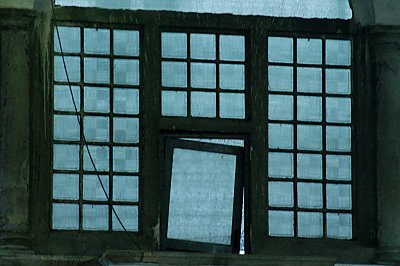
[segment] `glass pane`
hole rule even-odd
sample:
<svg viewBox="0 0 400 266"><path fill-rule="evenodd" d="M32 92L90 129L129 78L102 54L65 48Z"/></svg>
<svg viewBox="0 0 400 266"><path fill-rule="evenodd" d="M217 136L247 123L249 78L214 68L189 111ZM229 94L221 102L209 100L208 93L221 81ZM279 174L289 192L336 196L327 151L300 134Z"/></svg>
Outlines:
<svg viewBox="0 0 400 266"><path fill-rule="evenodd" d="M83 229L85 230L89 230L104 231L108 230L108 206L106 205L94 205L84 204L83 207Z"/></svg>
<svg viewBox="0 0 400 266"><path fill-rule="evenodd" d="M109 88L99 87L85 87L84 90L84 108L85 112L95 112L106 113L110 112L110 90Z"/></svg>
<svg viewBox="0 0 400 266"><path fill-rule="evenodd" d="M124 206L114 205L113 207L114 209L121 221L127 231L138 231L138 206ZM112 215L112 229L115 231L124 231L124 230L120 223L113 212Z"/></svg>
<svg viewBox="0 0 400 266"><path fill-rule="evenodd" d="M280 37L269 37L268 40L268 62L272 62L293 63L293 40L292 38Z"/></svg>
<svg viewBox="0 0 400 266"><path fill-rule="evenodd" d="M190 34L190 55L192 59L208 59L212 60L216 58L216 36L212 34Z"/></svg>
<svg viewBox="0 0 400 266"><path fill-rule="evenodd" d="M63 111L71 111L75 112L75 108L73 102L69 86L58 85L54 85L54 110ZM76 86L71 86L71 88L76 106L78 111L80 110L80 87Z"/></svg>
<svg viewBox="0 0 400 266"><path fill-rule="evenodd" d="M109 196L109 177L105 175L101 175L100 178L105 190L107 194L107 197L106 195L102 187L97 175L84 175L83 178L83 199L85 200L106 201Z"/></svg>
<svg viewBox="0 0 400 266"><path fill-rule="evenodd" d="M216 117L216 94L214 93L202 92L192 92L191 95L191 115L195 117L212 117L210 118Z"/></svg>
<svg viewBox="0 0 400 266"><path fill-rule="evenodd" d="M269 229L269 235L271 236L284 237L293 237L294 235L294 216L293 212L285 211L268 211Z"/></svg>
<svg viewBox="0 0 400 266"><path fill-rule="evenodd" d="M306 121L321 122L322 120L322 97L301 96L297 96L297 120L302 121Z"/></svg>
<svg viewBox="0 0 400 266"><path fill-rule="evenodd" d="M326 190L327 196L327 209L351 210L352 207L351 186L352 185L333 184L327 184Z"/></svg>
<svg viewBox="0 0 400 266"><path fill-rule="evenodd" d="M318 151L322 150L322 126L308 125L298 125L297 128L297 147L298 149L309 150L314 150Z"/></svg>
<svg viewBox="0 0 400 266"><path fill-rule="evenodd" d="M161 34L162 42L162 57L165 58L186 58L187 56L187 37L186 33L168 33L164 32Z"/></svg>
<svg viewBox="0 0 400 266"><path fill-rule="evenodd" d="M196 88L216 88L216 64L208 63L191 63L191 87Z"/></svg>
<svg viewBox="0 0 400 266"><path fill-rule="evenodd" d="M233 207L235 178L236 170L236 156L234 155L175 148L173 152L170 199L167 237L170 239L177 239L209 243L222 244L228 245L231 244L231 238Z"/></svg>
<svg viewBox="0 0 400 266"><path fill-rule="evenodd" d="M323 207L322 192L322 184L314 183L298 183L297 185L298 207L303 208L317 208L319 209Z"/></svg>
<svg viewBox="0 0 400 266"><path fill-rule="evenodd" d="M240 147L244 147L244 140L240 139L217 139L199 138L180 138L180 139L189 141L193 141L207 143L219 144L223 145Z"/></svg>
<svg viewBox="0 0 400 266"><path fill-rule="evenodd" d="M245 69L244 65L238 64L220 64L219 66L219 70L220 80L219 85L221 89L240 90L244 90L245 88Z"/></svg>
<svg viewBox="0 0 400 266"><path fill-rule="evenodd" d="M80 59L80 57L68 56L64 56L65 63L68 73L69 81L72 82L80 82L81 78ZM62 58L61 56L54 56L54 81L68 82Z"/></svg>
<svg viewBox="0 0 400 266"><path fill-rule="evenodd" d="M245 95L241 93L220 93L220 117L223 118L233 118L244 119L245 117Z"/></svg>
<svg viewBox="0 0 400 266"><path fill-rule="evenodd" d="M341 65L350 66L351 64L351 41L347 40L333 40L328 39L327 41L326 39L326 64L331 65Z"/></svg>
<svg viewBox="0 0 400 266"><path fill-rule="evenodd" d="M80 53L81 51L80 31L80 27L69 27L57 26L61 41L61 45L64 53ZM57 52L61 52L56 28L54 28L54 51Z"/></svg>
<svg viewBox="0 0 400 266"><path fill-rule="evenodd" d="M297 63L312 64L322 64L322 40L320 39L297 39Z"/></svg>
<svg viewBox="0 0 400 266"><path fill-rule="evenodd" d="M314 68L298 67L297 70L297 90L300 92L322 93L322 69L318 68Z"/></svg>
<svg viewBox="0 0 400 266"><path fill-rule="evenodd" d="M110 54L110 30L106 29L95 29L85 28L84 31L84 52L87 54Z"/></svg>
<svg viewBox="0 0 400 266"><path fill-rule="evenodd" d="M268 69L268 89L271 91L285 91L289 92L293 91L293 67L281 66L269 66Z"/></svg>
<svg viewBox="0 0 400 266"><path fill-rule="evenodd" d="M351 170L351 156L341 155L327 155L326 158L326 175L328 180L341 180L346 181L351 180L352 175Z"/></svg>
<svg viewBox="0 0 400 266"><path fill-rule="evenodd" d="M53 168L59 170L78 170L79 168L79 145L70 145L58 144L54 144L53 147Z"/></svg>
<svg viewBox="0 0 400 266"><path fill-rule="evenodd" d="M133 85L139 85L139 60L118 59L114 59L114 84Z"/></svg>
<svg viewBox="0 0 400 266"><path fill-rule="evenodd" d="M350 152L351 150L351 127L345 127L327 126L326 129L326 147L328 151L335 151Z"/></svg>
<svg viewBox="0 0 400 266"><path fill-rule="evenodd" d="M307 179L322 179L322 155L318 154L305 154L299 153L297 156L297 174L298 178Z"/></svg>
<svg viewBox="0 0 400 266"><path fill-rule="evenodd" d="M282 149L293 149L293 125L287 124L274 124L270 123L268 126L268 138L269 148Z"/></svg>
<svg viewBox="0 0 400 266"><path fill-rule="evenodd" d="M291 182L268 182L268 198L269 206L274 207L293 207L294 200L293 197L293 183Z"/></svg>
<svg viewBox="0 0 400 266"><path fill-rule="evenodd" d="M233 61L245 61L245 37L243 36L231 35L220 35L220 60Z"/></svg>
<svg viewBox="0 0 400 266"><path fill-rule="evenodd" d="M326 100L326 118L327 122L346 123L350 123L351 121L351 99L349 98L339 98L327 97Z"/></svg>
<svg viewBox="0 0 400 266"><path fill-rule="evenodd" d="M187 93L183 91L162 91L162 115L165 116L169 116L186 117L187 115Z"/></svg>
<svg viewBox="0 0 400 266"><path fill-rule="evenodd" d="M109 118L107 117L91 116L85 116L83 121L84 123L84 133L87 141L108 142L109 140Z"/></svg>
<svg viewBox="0 0 400 266"><path fill-rule="evenodd" d="M323 236L323 217L322 213L314 212L299 212L298 215L298 236L300 237L311 238L322 238Z"/></svg>
<svg viewBox="0 0 400 266"><path fill-rule="evenodd" d="M97 170L98 171L108 171L109 169L109 147L107 146L97 146L91 145L87 147L89 150ZM84 154L84 170L90 171L94 171L94 168L89 156L88 152L86 147L83 148Z"/></svg>
<svg viewBox="0 0 400 266"><path fill-rule="evenodd" d="M327 214L327 234L328 238L343 239L351 239L352 237L352 215L350 214L328 213Z"/></svg>
<svg viewBox="0 0 400 266"><path fill-rule="evenodd" d="M115 147L114 145L113 150L113 167L114 171L119 172L138 172L139 170L139 151L138 147Z"/></svg>
<svg viewBox="0 0 400 266"><path fill-rule="evenodd" d="M110 61L109 59L101 58L89 58L87 56L84 60L84 81L90 83L102 83L109 84L110 82Z"/></svg>
<svg viewBox="0 0 400 266"><path fill-rule="evenodd" d="M293 96L281 95L269 95L269 99L268 114L269 119L274 120L293 120Z"/></svg>
<svg viewBox="0 0 400 266"><path fill-rule="evenodd" d="M117 143L138 143L139 141L139 119L137 118L124 118L114 117L113 122L113 134L114 142Z"/></svg>
<svg viewBox="0 0 400 266"><path fill-rule="evenodd" d="M113 200L115 201L136 202L139 200L139 180L138 176L114 176L113 179Z"/></svg>
<svg viewBox="0 0 400 266"><path fill-rule="evenodd" d="M338 94L350 94L351 92L351 71L348 69L326 69L326 91L327 93Z"/></svg>
<svg viewBox="0 0 400 266"><path fill-rule="evenodd" d="M77 116L75 115L54 115L54 139L57 140L68 140L66 141L80 140L80 127Z"/></svg>
<svg viewBox="0 0 400 266"><path fill-rule="evenodd" d="M75 230L79 229L79 205L77 204L69 204L57 203L53 203L52 214L52 228L58 230Z"/></svg>
<svg viewBox="0 0 400 266"><path fill-rule="evenodd" d="M133 89L125 89L114 88L114 113L121 114L139 114L139 90Z"/></svg>
<svg viewBox="0 0 400 266"><path fill-rule="evenodd" d="M289 153L281 153L269 152L268 155L268 173L269 177L282 178L293 178L293 154Z"/></svg>
<svg viewBox="0 0 400 266"><path fill-rule="evenodd" d="M187 87L187 64L182 62L162 62L162 86L169 87Z"/></svg>
<svg viewBox="0 0 400 266"><path fill-rule="evenodd" d="M79 175L75 174L53 174L53 199L75 200L79 200Z"/></svg>
<svg viewBox="0 0 400 266"><path fill-rule="evenodd" d="M114 33L114 55L136 56L140 55L139 54L139 31L123 30L114 30L113 35Z"/></svg>

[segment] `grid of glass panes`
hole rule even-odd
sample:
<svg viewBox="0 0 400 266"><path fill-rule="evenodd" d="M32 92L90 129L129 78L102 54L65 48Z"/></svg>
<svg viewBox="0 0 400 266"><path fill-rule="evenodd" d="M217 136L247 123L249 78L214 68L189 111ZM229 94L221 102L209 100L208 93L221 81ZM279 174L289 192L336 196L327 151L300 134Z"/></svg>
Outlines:
<svg viewBox="0 0 400 266"><path fill-rule="evenodd" d="M352 239L352 190L351 143L352 135L351 96L352 46L351 41L342 39L289 37L268 37L268 189L268 231L270 236L283 237Z"/></svg>
<svg viewBox="0 0 400 266"><path fill-rule="evenodd" d="M191 117L245 119L245 35L234 35L199 33L171 32L162 32L161 37L162 47L161 51L162 59L162 89L161 94L162 104L161 108L163 116L182 117Z"/></svg>
<svg viewBox="0 0 400 266"><path fill-rule="evenodd" d="M54 83L53 150L52 229L59 230L123 231L112 209L113 208L127 230L138 231L139 179L139 125L140 121L139 94L140 85L139 62L139 32L135 30L58 26L69 79L69 84L65 72L56 30L54 28ZM71 97L70 86L74 97L77 113ZM93 159L95 168L92 164L86 144ZM107 194L103 191L99 176ZM77 116L84 122L79 124Z"/></svg>

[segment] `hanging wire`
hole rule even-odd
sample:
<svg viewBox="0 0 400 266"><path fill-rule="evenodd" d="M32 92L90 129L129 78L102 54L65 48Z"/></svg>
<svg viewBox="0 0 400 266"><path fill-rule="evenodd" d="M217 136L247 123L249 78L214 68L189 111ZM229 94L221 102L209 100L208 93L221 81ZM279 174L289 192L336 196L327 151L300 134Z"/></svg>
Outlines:
<svg viewBox="0 0 400 266"><path fill-rule="evenodd" d="M62 46L59 30L57 24L55 24L56 33L60 50L63 66L66 76L74 108L76 113L76 117L81 128L83 128L82 120L78 112L78 110L73 93L66 64ZM85 137L84 133L82 133L83 143L86 149L89 156L90 160L102 189L108 201L110 200L107 192L98 172ZM140 247L127 230L116 211L112 203L111 208L120 225L131 240L137 249L141 249ZM53 17L54 21L57 21L57 18L55 12L54 0L50 0L52 9Z"/></svg>

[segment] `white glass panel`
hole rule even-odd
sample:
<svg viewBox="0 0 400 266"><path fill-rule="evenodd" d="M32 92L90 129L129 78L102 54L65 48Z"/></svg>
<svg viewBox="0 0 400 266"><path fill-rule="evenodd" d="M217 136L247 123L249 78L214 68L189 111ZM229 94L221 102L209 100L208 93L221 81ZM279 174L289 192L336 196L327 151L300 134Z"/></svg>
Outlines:
<svg viewBox="0 0 400 266"><path fill-rule="evenodd" d="M101 184L98 178L100 178L96 175L84 175L83 178L83 199L85 200L106 201L107 201L107 197L108 196L109 198L109 177L105 175L101 175L100 174ZM104 187L105 192L104 193L101 183L102 183ZM106 197L105 191L107 194L107 196Z"/></svg>
<svg viewBox="0 0 400 266"><path fill-rule="evenodd" d="M322 69L318 68L314 68L298 67L297 70L297 90L300 92L322 93Z"/></svg>
<svg viewBox="0 0 400 266"><path fill-rule="evenodd" d="M137 118L126 118L114 117L113 122L113 134L114 142L117 143L138 143L139 141L139 119Z"/></svg>
<svg viewBox="0 0 400 266"><path fill-rule="evenodd" d="M191 63L191 87L196 88L216 88L216 65L211 63Z"/></svg>
<svg viewBox="0 0 400 266"><path fill-rule="evenodd" d="M109 88L99 87L85 87L84 90L84 111L87 112L93 112L108 113L110 110L110 90Z"/></svg>
<svg viewBox="0 0 400 266"><path fill-rule="evenodd" d="M85 28L84 31L84 52L87 54L110 54L110 30L106 29L95 29Z"/></svg>
<svg viewBox="0 0 400 266"><path fill-rule="evenodd" d="M299 149L310 150L314 150L318 151L322 150L322 126L308 125L298 125L297 128L297 148Z"/></svg>
<svg viewBox="0 0 400 266"><path fill-rule="evenodd" d="M114 176L113 179L113 200L115 201L136 202L139 200L139 180L138 176Z"/></svg>
<svg viewBox="0 0 400 266"><path fill-rule="evenodd" d="M139 31L123 30L114 30L113 35L114 33L114 55L136 56L140 55L139 54Z"/></svg>
<svg viewBox="0 0 400 266"><path fill-rule="evenodd" d="M108 171L109 169L109 147L105 146L95 146L91 145L87 147L89 150L97 170L98 171ZM93 171L94 171L94 168L89 156L88 152L86 147L83 148L84 156L84 170Z"/></svg>
<svg viewBox="0 0 400 266"><path fill-rule="evenodd" d="M114 209L121 221L127 231L138 231L138 207L136 206L127 206L113 205ZM124 230L120 223L113 212L112 213L112 229L115 231L124 231Z"/></svg>
<svg viewBox="0 0 400 266"><path fill-rule="evenodd" d="M53 147L53 168L59 170L78 170L79 168L79 145L70 145L58 144L54 144Z"/></svg>
<svg viewBox="0 0 400 266"><path fill-rule="evenodd" d="M121 114L139 114L139 90L133 89L123 89L115 88L114 91L114 113Z"/></svg>
<svg viewBox="0 0 400 266"><path fill-rule="evenodd" d="M138 172L139 168L139 149L136 147L115 147L114 145L113 150L113 167L114 171L119 172Z"/></svg>
<svg viewBox="0 0 400 266"><path fill-rule="evenodd" d="M297 185L298 207L303 208L317 208L319 209L323 207L322 192L322 184L314 183L298 183Z"/></svg>
<svg viewBox="0 0 400 266"><path fill-rule="evenodd" d="M268 211L269 229L269 235L271 236L284 237L293 237L294 235L294 216L293 212L283 211Z"/></svg>
<svg viewBox="0 0 400 266"><path fill-rule="evenodd" d="M347 66L351 65L351 41L347 40L328 40L330 39L326 40L326 64L331 65L343 65Z"/></svg>
<svg viewBox="0 0 400 266"><path fill-rule="evenodd" d="M90 58L86 57L84 60L84 81L90 83L102 83L109 84L110 82L110 61L109 59L101 58Z"/></svg>
<svg viewBox="0 0 400 266"><path fill-rule="evenodd" d="M162 86L169 87L186 87L187 85L187 64L182 62L162 62Z"/></svg>
<svg viewBox="0 0 400 266"><path fill-rule="evenodd" d="M300 237L311 238L322 238L323 234L323 217L322 213L314 212L299 212L298 215L298 236Z"/></svg>
<svg viewBox="0 0 400 266"><path fill-rule="evenodd" d="M326 100L326 121L328 122L345 123L350 123L351 121L351 99L349 98L341 98L327 97Z"/></svg>
<svg viewBox="0 0 400 266"><path fill-rule="evenodd" d="M107 117L91 116L85 116L83 121L84 123L84 133L87 141L108 142L109 140L109 118Z"/></svg>
<svg viewBox="0 0 400 266"><path fill-rule="evenodd" d="M139 60L118 59L114 59L114 84L133 85L139 85Z"/></svg>
<svg viewBox="0 0 400 266"><path fill-rule="evenodd" d="M190 57L194 59L207 59L212 60L216 58L216 36L212 34L190 34Z"/></svg>
<svg viewBox="0 0 400 266"><path fill-rule="evenodd" d="M79 57L69 56L64 56L65 63L67 70L70 83L71 82L80 82L81 78L80 67L80 59ZM67 82L68 81L64 66L63 61L61 56L54 56L54 80L57 81Z"/></svg>
<svg viewBox="0 0 400 266"><path fill-rule="evenodd" d="M231 118L244 119L245 117L245 95L241 93L220 93L220 117L223 118Z"/></svg>
<svg viewBox="0 0 400 266"><path fill-rule="evenodd" d="M328 238L343 239L351 239L352 237L352 215L350 214L328 213L327 214L327 234Z"/></svg>
<svg viewBox="0 0 400 266"><path fill-rule="evenodd" d="M80 140L80 127L77 116L75 115L54 115L54 139L57 140L68 140L66 141Z"/></svg>
<svg viewBox="0 0 400 266"><path fill-rule="evenodd" d="M75 112L75 108L73 102L69 86L59 85L55 85L54 88L54 110L63 111L71 111ZM76 86L71 86L71 88L75 103L76 106L78 111L80 110L80 87Z"/></svg>
<svg viewBox="0 0 400 266"><path fill-rule="evenodd" d="M214 93L202 92L192 92L191 95L191 112L192 116L197 117L216 117L216 94Z"/></svg>
<svg viewBox="0 0 400 266"><path fill-rule="evenodd" d="M187 93L184 91L162 91L162 115L165 116L172 116L183 117L187 116Z"/></svg>
<svg viewBox="0 0 400 266"><path fill-rule="evenodd" d="M326 69L326 91L327 93L338 94L350 94L351 90L351 71L348 69Z"/></svg>
<svg viewBox="0 0 400 266"><path fill-rule="evenodd" d="M161 34L162 42L162 57L165 58L186 58L187 56L187 37L186 33L169 33L165 32Z"/></svg>
<svg viewBox="0 0 400 266"><path fill-rule="evenodd" d="M283 178L293 178L293 154L289 153L279 153L269 152L268 155L268 174L270 177Z"/></svg>
<svg viewBox="0 0 400 266"><path fill-rule="evenodd" d="M220 60L235 61L245 61L245 37L243 36L231 35L220 35Z"/></svg>
<svg viewBox="0 0 400 266"><path fill-rule="evenodd" d="M293 147L293 125L289 124L276 124L270 123L268 126L268 138L269 148L286 149L292 149Z"/></svg>
<svg viewBox="0 0 400 266"><path fill-rule="evenodd" d="M326 158L326 175L328 180L351 180L352 175L351 170L351 156L341 155L327 155Z"/></svg>
<svg viewBox="0 0 400 266"><path fill-rule="evenodd" d="M84 204L83 207L83 229L85 230L89 230L104 231L108 230L108 206L106 205L92 205Z"/></svg>
<svg viewBox="0 0 400 266"><path fill-rule="evenodd" d="M327 184L326 190L327 196L327 209L351 210L352 207L351 186L352 185L333 184Z"/></svg>
<svg viewBox="0 0 400 266"><path fill-rule="evenodd" d="M301 96L297 96L297 120L302 121L306 121L321 122L322 120L322 97Z"/></svg>
<svg viewBox="0 0 400 266"><path fill-rule="evenodd" d="M292 67L282 66L269 66L268 69L268 89L271 91L285 91L289 92L293 91L293 69Z"/></svg>
<svg viewBox="0 0 400 266"><path fill-rule="evenodd" d="M326 129L326 147L328 151L337 151L350 152L351 150L351 128L349 127L345 127L327 126Z"/></svg>
<svg viewBox="0 0 400 266"><path fill-rule="evenodd" d="M303 179L322 179L322 155L318 154L305 154L299 153L297 156L297 174L298 178Z"/></svg>
<svg viewBox="0 0 400 266"><path fill-rule="evenodd" d="M268 198L269 206L274 207L293 207L294 200L293 195L293 183L291 182L268 182Z"/></svg>
<svg viewBox="0 0 400 266"><path fill-rule="evenodd" d="M181 138L179 139L190 141L194 141L206 143L218 144L231 146L244 147L244 140L236 139L216 139L198 138Z"/></svg>
<svg viewBox="0 0 400 266"><path fill-rule="evenodd" d="M54 174L53 177L53 199L78 200L79 198L79 175L73 174Z"/></svg>
<svg viewBox="0 0 400 266"><path fill-rule="evenodd" d="M293 63L293 38L279 37L269 37L268 40L268 62L272 62Z"/></svg>
<svg viewBox="0 0 400 266"><path fill-rule="evenodd" d="M274 95L270 94L268 98L269 98L268 115L269 119L276 120L292 120L293 118L293 96L281 95Z"/></svg>
<svg viewBox="0 0 400 266"><path fill-rule="evenodd" d="M220 80L219 85L221 89L242 90L244 90L245 86L245 67L244 65L234 64L220 64L219 66L220 76Z"/></svg>
<svg viewBox="0 0 400 266"><path fill-rule="evenodd" d="M57 230L75 230L79 229L79 205L77 204L71 204L55 203L53 204L52 213L52 228Z"/></svg>
<svg viewBox="0 0 400 266"><path fill-rule="evenodd" d="M322 64L322 40L320 39L297 39L297 63L314 64Z"/></svg>
<svg viewBox="0 0 400 266"><path fill-rule="evenodd" d="M70 27L58 26L58 30L60 37L61 41L61 45L64 53L80 53L81 51L80 30L80 28L76 27ZM59 41L56 28L54 28L54 51L57 52L61 52Z"/></svg>

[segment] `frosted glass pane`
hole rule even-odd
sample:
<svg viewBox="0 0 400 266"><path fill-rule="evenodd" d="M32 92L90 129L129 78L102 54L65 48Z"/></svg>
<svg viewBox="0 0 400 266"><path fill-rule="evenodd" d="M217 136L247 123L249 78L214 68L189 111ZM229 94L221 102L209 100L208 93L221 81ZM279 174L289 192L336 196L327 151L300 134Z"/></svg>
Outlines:
<svg viewBox="0 0 400 266"><path fill-rule="evenodd" d="M84 123L84 133L87 141L108 142L109 140L109 118L107 117L89 116L85 116L83 121Z"/></svg>
<svg viewBox="0 0 400 266"><path fill-rule="evenodd" d="M270 123L268 126L268 138L269 148L282 149L293 149L293 125L287 124L274 124Z"/></svg>
<svg viewBox="0 0 400 266"><path fill-rule="evenodd" d="M54 174L53 177L53 199L78 200L79 198L79 175L71 174Z"/></svg>
<svg viewBox="0 0 400 266"><path fill-rule="evenodd" d="M297 90L300 92L304 92L321 93L322 91L322 69L318 68L312 68L298 67L297 70Z"/></svg>
<svg viewBox="0 0 400 266"><path fill-rule="evenodd" d="M293 63L293 38L279 37L269 37L268 40L268 62L272 62Z"/></svg>
<svg viewBox="0 0 400 266"><path fill-rule="evenodd" d="M186 87L187 85L187 65L186 63L178 62L162 62L162 86L169 87Z"/></svg>
<svg viewBox="0 0 400 266"><path fill-rule="evenodd" d="M105 193L103 190L100 182L97 175L84 175L83 178L83 199L85 200L106 201L107 201L107 198ZM100 175L100 178L108 197L109 197L109 177L105 175Z"/></svg>
<svg viewBox="0 0 400 266"><path fill-rule="evenodd" d="M297 96L297 120L302 121L306 121L321 122L322 120L322 97Z"/></svg>
<svg viewBox="0 0 400 266"><path fill-rule="evenodd" d="M114 88L114 113L121 114L139 114L139 90L133 89L125 89Z"/></svg>
<svg viewBox="0 0 400 266"><path fill-rule="evenodd" d="M326 69L326 91L327 93L340 94L350 94L351 90L351 71L348 69Z"/></svg>
<svg viewBox="0 0 400 266"><path fill-rule="evenodd" d="M186 117L187 115L187 94L186 92L176 91L162 91L162 115L165 116L169 116Z"/></svg>
<svg viewBox="0 0 400 266"><path fill-rule="evenodd" d="M268 115L269 119L274 120L292 120L293 118L293 96L281 95L269 95L268 100L269 104L268 109Z"/></svg>
<svg viewBox="0 0 400 266"><path fill-rule="evenodd" d="M61 45L64 53L80 53L81 51L80 31L80 27L71 27L57 26L61 41ZM56 28L54 28L54 51L57 52L61 52Z"/></svg>
<svg viewBox="0 0 400 266"><path fill-rule="evenodd" d="M80 140L80 127L77 116L75 115L54 115L54 139L57 140L68 140L66 141Z"/></svg>
<svg viewBox="0 0 400 266"><path fill-rule="evenodd" d="M315 208L319 209L323 207L322 194L322 184L312 183L298 183L297 185L298 207L303 208Z"/></svg>
<svg viewBox="0 0 400 266"><path fill-rule="evenodd" d="M211 63L191 63L191 87L196 88L216 88L216 65Z"/></svg>
<svg viewBox="0 0 400 266"><path fill-rule="evenodd" d="M165 58L186 58L187 56L187 34L185 33L168 33L164 32L161 34L162 42L162 57Z"/></svg>
<svg viewBox="0 0 400 266"><path fill-rule="evenodd" d="M350 152L351 150L351 128L349 127L343 127L327 126L326 129L326 147L328 151L335 151Z"/></svg>
<svg viewBox="0 0 400 266"><path fill-rule="evenodd" d="M216 117L216 94L214 93L202 92L192 92L191 95L191 115L195 117Z"/></svg>
<svg viewBox="0 0 400 266"><path fill-rule="evenodd" d="M114 84L133 85L139 85L139 60L118 59L114 59Z"/></svg>
<svg viewBox="0 0 400 266"><path fill-rule="evenodd" d="M72 98L69 86L56 85L55 87L54 85L54 110L63 111L71 111L75 112L75 107L74 107ZM76 86L71 86L71 88L76 106L78 111L80 110L80 87Z"/></svg>
<svg viewBox="0 0 400 266"><path fill-rule="evenodd" d="M108 29L95 29L85 28L84 31L84 52L87 54L110 54L110 30Z"/></svg>
<svg viewBox="0 0 400 266"><path fill-rule="evenodd" d="M293 207L294 200L293 195L293 183L291 182L268 182L268 198L269 206L274 207Z"/></svg>
<svg viewBox="0 0 400 266"><path fill-rule="evenodd" d="M327 234L328 238L343 239L351 239L352 237L352 215L350 214L328 213L327 214Z"/></svg>
<svg viewBox="0 0 400 266"><path fill-rule="evenodd" d="M71 204L55 203L53 204L52 213L52 228L57 230L75 230L79 229L79 205L77 204Z"/></svg>
<svg viewBox="0 0 400 266"><path fill-rule="evenodd" d="M117 143L138 143L139 141L139 119L137 118L124 118L114 117L113 122L113 134L114 142Z"/></svg>
<svg viewBox="0 0 400 266"><path fill-rule="evenodd" d="M331 65L343 65L347 66L351 65L351 41L347 40L332 40L328 39L327 41L326 39L326 64Z"/></svg>
<svg viewBox="0 0 400 266"><path fill-rule="evenodd" d="M244 119L245 117L245 95L241 93L220 93L220 117L223 118L233 118Z"/></svg>
<svg viewBox="0 0 400 266"><path fill-rule="evenodd" d="M139 31L123 30L114 30L113 35L114 33L114 55L136 56L140 55L139 54Z"/></svg>
<svg viewBox="0 0 400 266"><path fill-rule="evenodd" d="M216 58L216 36L212 34L190 34L190 57L193 59L210 59L212 60Z"/></svg>
<svg viewBox="0 0 400 266"><path fill-rule="evenodd" d="M108 171L109 169L109 147L105 146L96 146L90 145L88 147L90 151L92 157L97 170L98 171ZM84 170L90 171L94 171L94 168L86 148L85 146L83 150L84 152Z"/></svg>
<svg viewBox="0 0 400 266"><path fill-rule="evenodd" d="M219 66L219 70L220 80L219 85L221 89L242 90L244 90L245 86L245 66L240 64L220 64Z"/></svg>
<svg viewBox="0 0 400 266"><path fill-rule="evenodd" d="M89 230L104 231L108 230L108 206L106 205L92 205L84 204L83 207L83 229L85 230Z"/></svg>
<svg viewBox="0 0 400 266"><path fill-rule="evenodd" d="M298 178L305 179L322 179L322 155L318 154L305 154L299 153L297 156L297 174Z"/></svg>
<svg viewBox="0 0 400 266"><path fill-rule="evenodd" d="M84 108L85 112L95 112L106 113L110 112L110 90L109 88L99 87L85 87L84 90Z"/></svg>
<svg viewBox="0 0 400 266"><path fill-rule="evenodd" d="M268 155L268 177L283 178L293 178L293 154L289 153L281 153L269 152Z"/></svg>
<svg viewBox="0 0 400 266"><path fill-rule="evenodd" d="M240 147L244 147L244 140L238 139L215 139L197 138L180 138L180 139L189 141L193 141L207 143L219 144L224 145Z"/></svg>
<svg viewBox="0 0 400 266"><path fill-rule="evenodd" d="M110 82L110 61L109 59L101 58L85 58L84 61L84 74L85 76L84 81L90 83L102 83L109 84Z"/></svg>
<svg viewBox="0 0 400 266"><path fill-rule="evenodd" d="M351 99L349 98L339 98L327 97L326 100L326 118L327 122L346 123L350 123L351 121Z"/></svg>
<svg viewBox="0 0 400 266"><path fill-rule="evenodd" d="M245 61L245 38L244 36L232 35L220 35L220 60L235 61Z"/></svg>
<svg viewBox="0 0 400 266"><path fill-rule="evenodd" d="M113 150L113 167L114 171L119 172L138 172L139 170L139 149L136 147L115 147L114 145Z"/></svg>
<svg viewBox="0 0 400 266"><path fill-rule="evenodd" d="M326 190L327 196L327 209L351 210L352 207L351 186L352 185L345 185L327 184Z"/></svg>
<svg viewBox="0 0 400 266"><path fill-rule="evenodd" d="M64 56L65 63L67 70L70 83L71 82L80 82L81 77L80 68L80 58L78 57L68 56ZM57 81L68 82L62 58L61 56L54 56L54 80Z"/></svg>
<svg viewBox="0 0 400 266"><path fill-rule="evenodd" d="M177 239L209 243L222 244L228 245L231 244L231 238L233 207L236 166L236 156L234 155L175 148L173 152L173 157L171 179L170 201L168 221L168 228L167 237L170 239Z"/></svg>
<svg viewBox="0 0 400 266"><path fill-rule="evenodd" d="M322 40L320 39L297 39L297 63L312 64L322 64Z"/></svg>
<svg viewBox="0 0 400 266"><path fill-rule="evenodd" d="M268 89L271 91L285 91L289 92L293 91L293 67L281 66L269 66L268 69Z"/></svg>
<svg viewBox="0 0 400 266"><path fill-rule="evenodd" d="M54 144L53 147L53 168L59 170L78 170L79 168L79 145L70 145L58 144Z"/></svg>
<svg viewBox="0 0 400 266"><path fill-rule="evenodd" d="M341 180L346 181L351 180L352 175L351 170L351 156L341 155L327 155L326 158L326 176L328 180Z"/></svg>
<svg viewBox="0 0 400 266"><path fill-rule="evenodd" d="M111 1L107 0L56 0L56 4L62 5L73 6L93 7L94 6L113 9L154 10L176 11L187 12L206 13L223 14L228 13L238 15L257 15L264 16L287 17L318 18L341 19L352 19L352 11L347 0L307 0L306 4L303 0L293 0L289 1L281 0L255 0L247 1L225 0L222 4L213 0L205 0L201 1L193 0L175 0L171 1L157 0L115 0Z"/></svg>
<svg viewBox="0 0 400 266"><path fill-rule="evenodd" d="M322 126L308 125L298 125L297 128L297 147L298 149L309 150L314 150L318 151L322 150Z"/></svg>
<svg viewBox="0 0 400 266"><path fill-rule="evenodd" d="M115 201L136 202L139 200L139 177L137 176L114 176L113 179L113 200Z"/></svg>
<svg viewBox="0 0 400 266"><path fill-rule="evenodd" d="M284 237L293 237L294 235L294 214L293 212L283 211L268 211L269 231L269 235L271 236Z"/></svg>
<svg viewBox="0 0 400 266"><path fill-rule="evenodd" d="M298 236L300 237L311 238L322 238L323 236L323 217L322 213L314 212L299 212L298 215Z"/></svg>
<svg viewBox="0 0 400 266"><path fill-rule="evenodd" d="M113 207L114 209L121 221L127 231L138 231L138 207L136 206L124 206L114 205ZM124 230L120 223L113 212L112 213L112 229L115 231L124 231Z"/></svg>

